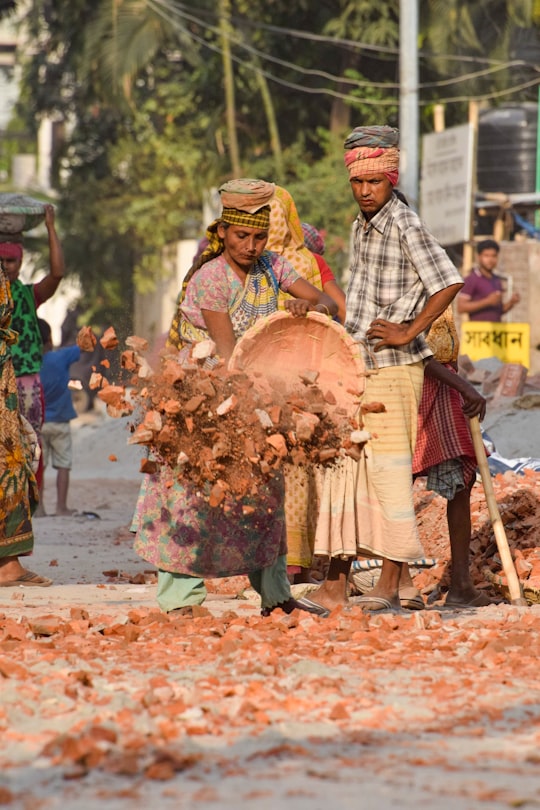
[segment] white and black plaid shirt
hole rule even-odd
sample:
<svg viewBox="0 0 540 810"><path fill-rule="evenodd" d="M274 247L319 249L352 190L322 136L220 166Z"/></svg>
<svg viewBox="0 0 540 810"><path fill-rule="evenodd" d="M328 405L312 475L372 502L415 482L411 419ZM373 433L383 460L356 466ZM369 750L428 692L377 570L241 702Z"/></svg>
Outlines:
<svg viewBox="0 0 540 810"><path fill-rule="evenodd" d="M353 228L353 251L347 297L347 314L345 327L355 340L366 343L366 333L373 319L380 318L396 323L410 322L420 313L431 296L449 286L463 282L462 277L443 249L427 229L416 213L394 196L369 222L360 211ZM415 363L432 355L424 336L419 335L407 345L382 350L376 353L376 366L383 367ZM374 363L368 352L363 351L367 367L374 367ZM378 341L374 340L371 349Z"/></svg>

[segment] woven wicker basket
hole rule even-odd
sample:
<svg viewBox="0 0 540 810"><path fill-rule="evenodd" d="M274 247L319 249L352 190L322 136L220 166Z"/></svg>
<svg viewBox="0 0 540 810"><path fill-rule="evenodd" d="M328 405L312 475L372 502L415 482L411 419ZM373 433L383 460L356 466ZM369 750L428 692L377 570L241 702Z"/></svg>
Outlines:
<svg viewBox="0 0 540 810"><path fill-rule="evenodd" d="M346 409L348 415L352 415L358 407L358 402L365 386L365 367L359 346L340 324L319 313L311 312L305 317L294 317L288 313L280 311L260 320L243 335L237 343L229 364L229 368L264 377L274 385L278 385L285 390L293 390L300 382L305 372L317 372L316 385L324 392L331 391L336 400L336 407Z"/></svg>

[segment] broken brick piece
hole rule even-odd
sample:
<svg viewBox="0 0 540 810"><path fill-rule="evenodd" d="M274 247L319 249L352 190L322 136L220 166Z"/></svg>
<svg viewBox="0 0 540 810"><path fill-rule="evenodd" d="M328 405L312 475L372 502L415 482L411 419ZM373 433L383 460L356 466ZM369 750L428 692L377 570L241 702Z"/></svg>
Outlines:
<svg viewBox="0 0 540 810"><path fill-rule="evenodd" d="M190 398L188 401L183 404L183 409L188 412L191 413L195 412L201 405L204 401L206 397L198 395Z"/></svg>
<svg viewBox="0 0 540 810"><path fill-rule="evenodd" d="M368 403L363 403L361 407L361 413L382 413L386 412L386 408L384 403L379 402L372 402Z"/></svg>
<svg viewBox="0 0 540 810"><path fill-rule="evenodd" d="M139 471L146 474L155 474L159 468L157 462L153 460L146 458L141 459Z"/></svg>
<svg viewBox="0 0 540 810"><path fill-rule="evenodd" d="M125 395L125 390L123 386L113 385L106 385L98 391L97 395L104 403L119 407L123 403L122 401Z"/></svg>
<svg viewBox="0 0 540 810"><path fill-rule="evenodd" d="M299 374L300 379L307 385L313 385L317 380L319 376L319 372L315 370L308 369L301 372Z"/></svg>
<svg viewBox="0 0 540 810"><path fill-rule="evenodd" d="M148 350L148 342L146 339L133 335L127 337L125 342L127 346L134 350L136 352L144 352Z"/></svg>
<svg viewBox="0 0 540 810"><path fill-rule="evenodd" d="M528 369L519 363L508 363L503 366L499 382L495 392L495 397L516 397L522 395Z"/></svg>
<svg viewBox="0 0 540 810"><path fill-rule="evenodd" d="M104 332L100 339L100 343L103 348L107 350L111 350L117 347L119 343L114 327L108 327Z"/></svg>
<svg viewBox="0 0 540 810"><path fill-rule="evenodd" d="M137 357L134 351L127 350L121 353L120 361L121 367L131 372L137 371L139 367L139 363L137 361Z"/></svg>
<svg viewBox="0 0 540 810"><path fill-rule="evenodd" d="M92 352L97 344L97 340L91 328L92 327L85 326L80 329L77 336L77 344L82 351Z"/></svg>
<svg viewBox="0 0 540 810"><path fill-rule="evenodd" d="M287 456L288 451L285 439L282 434L277 433L267 437L266 442L274 449L278 456L283 458Z"/></svg>

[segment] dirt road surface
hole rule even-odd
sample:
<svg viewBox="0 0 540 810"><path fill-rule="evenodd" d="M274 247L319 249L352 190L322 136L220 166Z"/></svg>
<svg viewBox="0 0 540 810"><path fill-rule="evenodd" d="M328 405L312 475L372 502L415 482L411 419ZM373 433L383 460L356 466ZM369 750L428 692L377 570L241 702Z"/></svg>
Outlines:
<svg viewBox="0 0 540 810"><path fill-rule="evenodd" d="M505 604L458 612L433 607L423 611L366 616L357 608L335 612L326 620L304 614L259 616L258 601L243 577L209 584L214 593L194 618L166 616L155 603L155 573L132 552L129 525L139 485L138 450L127 446L124 423L94 416L77 420L70 502L80 513L72 517L46 517L35 521L36 545L30 568L55 578L52 588L1 589L0 598L0 805L27 810L114 810L156 808L337 810L422 810L491 810L540 807L540 605L521 607ZM54 510L54 479L47 470L45 506Z"/></svg>

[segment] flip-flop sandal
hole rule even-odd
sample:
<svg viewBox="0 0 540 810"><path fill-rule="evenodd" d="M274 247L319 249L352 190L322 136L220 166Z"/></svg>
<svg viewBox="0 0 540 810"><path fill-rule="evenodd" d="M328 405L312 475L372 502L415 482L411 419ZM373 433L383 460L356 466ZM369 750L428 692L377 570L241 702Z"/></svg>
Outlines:
<svg viewBox="0 0 540 810"><path fill-rule="evenodd" d="M412 598L400 598L401 607L407 610L424 610L426 606L421 596L419 595Z"/></svg>
<svg viewBox="0 0 540 810"><path fill-rule="evenodd" d="M353 560L351 567L351 571L361 571L382 568L383 560L378 558L367 558L369 559L357 560ZM412 568L427 568L435 566L440 561L436 558L420 558L407 564Z"/></svg>
<svg viewBox="0 0 540 810"><path fill-rule="evenodd" d="M404 587L399 590L399 594L401 607L410 610L421 610L425 609L425 605L421 595L417 589L413 587Z"/></svg>
<svg viewBox="0 0 540 810"><path fill-rule="evenodd" d="M93 511L82 511L74 510L71 516L72 517L79 519L83 518L89 520L101 519L101 516L97 513Z"/></svg>
<svg viewBox="0 0 540 810"><path fill-rule="evenodd" d="M397 613L401 612L401 608L397 607L384 597L364 595L353 599L351 601L353 605L362 607L362 610L367 613L377 613L388 612ZM363 607L361 606L369 604L379 606L374 608Z"/></svg>
<svg viewBox="0 0 540 810"><path fill-rule="evenodd" d="M321 616L323 618L327 618L330 614L330 610L327 608L313 601L306 597L302 597L296 601L299 609L306 611L315 615Z"/></svg>
<svg viewBox="0 0 540 810"><path fill-rule="evenodd" d="M31 587L47 587L53 584L53 580L30 571L25 571L25 573L19 576L17 579L4 582L0 582L0 587L14 587L18 586Z"/></svg>

